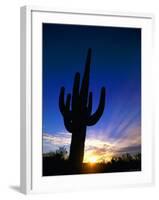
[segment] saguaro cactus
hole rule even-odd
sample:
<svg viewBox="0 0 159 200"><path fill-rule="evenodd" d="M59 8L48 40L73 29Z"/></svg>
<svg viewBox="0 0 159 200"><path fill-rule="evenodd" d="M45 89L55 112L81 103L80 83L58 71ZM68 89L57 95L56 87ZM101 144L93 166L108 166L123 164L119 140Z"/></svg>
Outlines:
<svg viewBox="0 0 159 200"><path fill-rule="evenodd" d="M83 162L84 152L84 146L86 134L86 128L87 126L91 126L97 123L98 119L99 120L103 113L105 105L105 87L102 87L101 90L100 99L98 107L96 111L92 114L92 92L89 92L89 76L90 72L91 56L91 49L88 49L88 50L85 67L84 75L82 80L81 87L80 86L80 74L77 72L75 75L73 88L72 92L72 96L68 93L65 102L65 89L63 86L61 89L59 97L59 108L64 120L64 124L67 131L72 133L72 137L71 141L69 159L71 163L77 166L81 166L82 162Z"/></svg>

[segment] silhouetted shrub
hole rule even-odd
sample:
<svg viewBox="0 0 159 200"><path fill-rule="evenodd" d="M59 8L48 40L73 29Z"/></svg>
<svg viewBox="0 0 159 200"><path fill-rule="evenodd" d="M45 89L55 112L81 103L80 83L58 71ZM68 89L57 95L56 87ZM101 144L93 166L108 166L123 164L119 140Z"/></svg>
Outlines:
<svg viewBox="0 0 159 200"><path fill-rule="evenodd" d="M83 162L82 167L76 167L76 168L69 162L68 158L68 154L65 147L60 148L55 152L51 152L43 155L43 176L60 175L78 174L99 173L122 172L141 171L141 153L135 154L137 155L124 154L120 156L114 156L111 160L110 162L106 163L105 162L99 163L94 163L93 165L90 163L84 163Z"/></svg>
<svg viewBox="0 0 159 200"><path fill-rule="evenodd" d="M45 153L44 152L43 157L49 157L53 159L64 160L66 160L68 157L68 153L65 147L63 146L64 147L60 147L54 152L50 151L52 152Z"/></svg>

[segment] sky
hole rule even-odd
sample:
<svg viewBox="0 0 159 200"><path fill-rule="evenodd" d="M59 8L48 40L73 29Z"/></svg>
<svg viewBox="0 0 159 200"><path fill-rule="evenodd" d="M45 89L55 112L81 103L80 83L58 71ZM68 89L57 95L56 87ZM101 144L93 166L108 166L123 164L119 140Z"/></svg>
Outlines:
<svg viewBox="0 0 159 200"><path fill-rule="evenodd" d="M43 107L43 126L43 153L54 151L61 146L65 146L69 153L71 134L65 129L62 116L59 110L58 104L60 89L63 85L65 88L65 92L68 93L72 92L73 82L75 73L79 71L82 77L88 48L92 48L92 53L90 75L90 89L93 93L93 111L95 111L98 105L101 87L104 86L106 89L106 103L104 113L98 122L93 126L87 127L87 132L86 136L84 161L88 161L93 158L100 162L102 160L109 161L113 155L120 155L124 153L137 153L141 151L141 29L135 28L108 27L94 26L70 25L56 24L43 24L43 37L42 41L43 45L43 93L42 97Z"/></svg>

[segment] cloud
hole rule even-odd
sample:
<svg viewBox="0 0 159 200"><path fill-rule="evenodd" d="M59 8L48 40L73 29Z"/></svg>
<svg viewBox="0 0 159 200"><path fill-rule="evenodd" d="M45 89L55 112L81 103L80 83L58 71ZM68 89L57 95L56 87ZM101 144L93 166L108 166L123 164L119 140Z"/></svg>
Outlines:
<svg viewBox="0 0 159 200"><path fill-rule="evenodd" d="M118 150L118 153L123 153L121 154L127 153L131 153L132 154L137 152L141 152L141 145L136 145L134 146L130 146L124 147Z"/></svg>
<svg viewBox="0 0 159 200"><path fill-rule="evenodd" d="M71 139L71 135L67 133L63 132L61 132L57 134L48 134L44 133L43 136L43 140L46 141L47 141L53 144L54 146L54 144L59 145L66 145L70 144Z"/></svg>
<svg viewBox="0 0 159 200"><path fill-rule="evenodd" d="M108 161L115 155L120 155L124 153L137 153L141 151L141 128L139 127L130 127L130 128L126 130L124 134L119 138L118 139L114 138L109 138L105 130L97 130L99 131L92 130L88 130L85 143L85 148L84 161L88 161L90 157L91 157L95 156L99 162L103 160ZM66 146L68 153L69 151L71 140L71 134L66 132L60 132L55 134L50 134L44 133L43 136L43 152L55 151L57 149L61 146Z"/></svg>
<svg viewBox="0 0 159 200"><path fill-rule="evenodd" d="M46 153L51 151L55 151L61 146L65 146L68 151L69 149L69 148L71 140L71 135L69 133L65 132L60 132L56 134L51 134L43 133L43 153Z"/></svg>
<svg viewBox="0 0 159 200"><path fill-rule="evenodd" d="M117 140L116 140L115 144L120 146L121 147L131 146L140 145L141 143L141 127L132 127L130 128L126 131L124 135Z"/></svg>

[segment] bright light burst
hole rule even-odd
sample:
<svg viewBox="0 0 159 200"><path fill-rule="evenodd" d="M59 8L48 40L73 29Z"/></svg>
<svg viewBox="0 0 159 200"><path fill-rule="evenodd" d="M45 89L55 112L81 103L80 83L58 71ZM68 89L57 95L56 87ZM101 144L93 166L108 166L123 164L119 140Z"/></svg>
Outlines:
<svg viewBox="0 0 159 200"><path fill-rule="evenodd" d="M97 161L97 157L93 156L89 158L88 157L88 162L92 163L96 163Z"/></svg>

